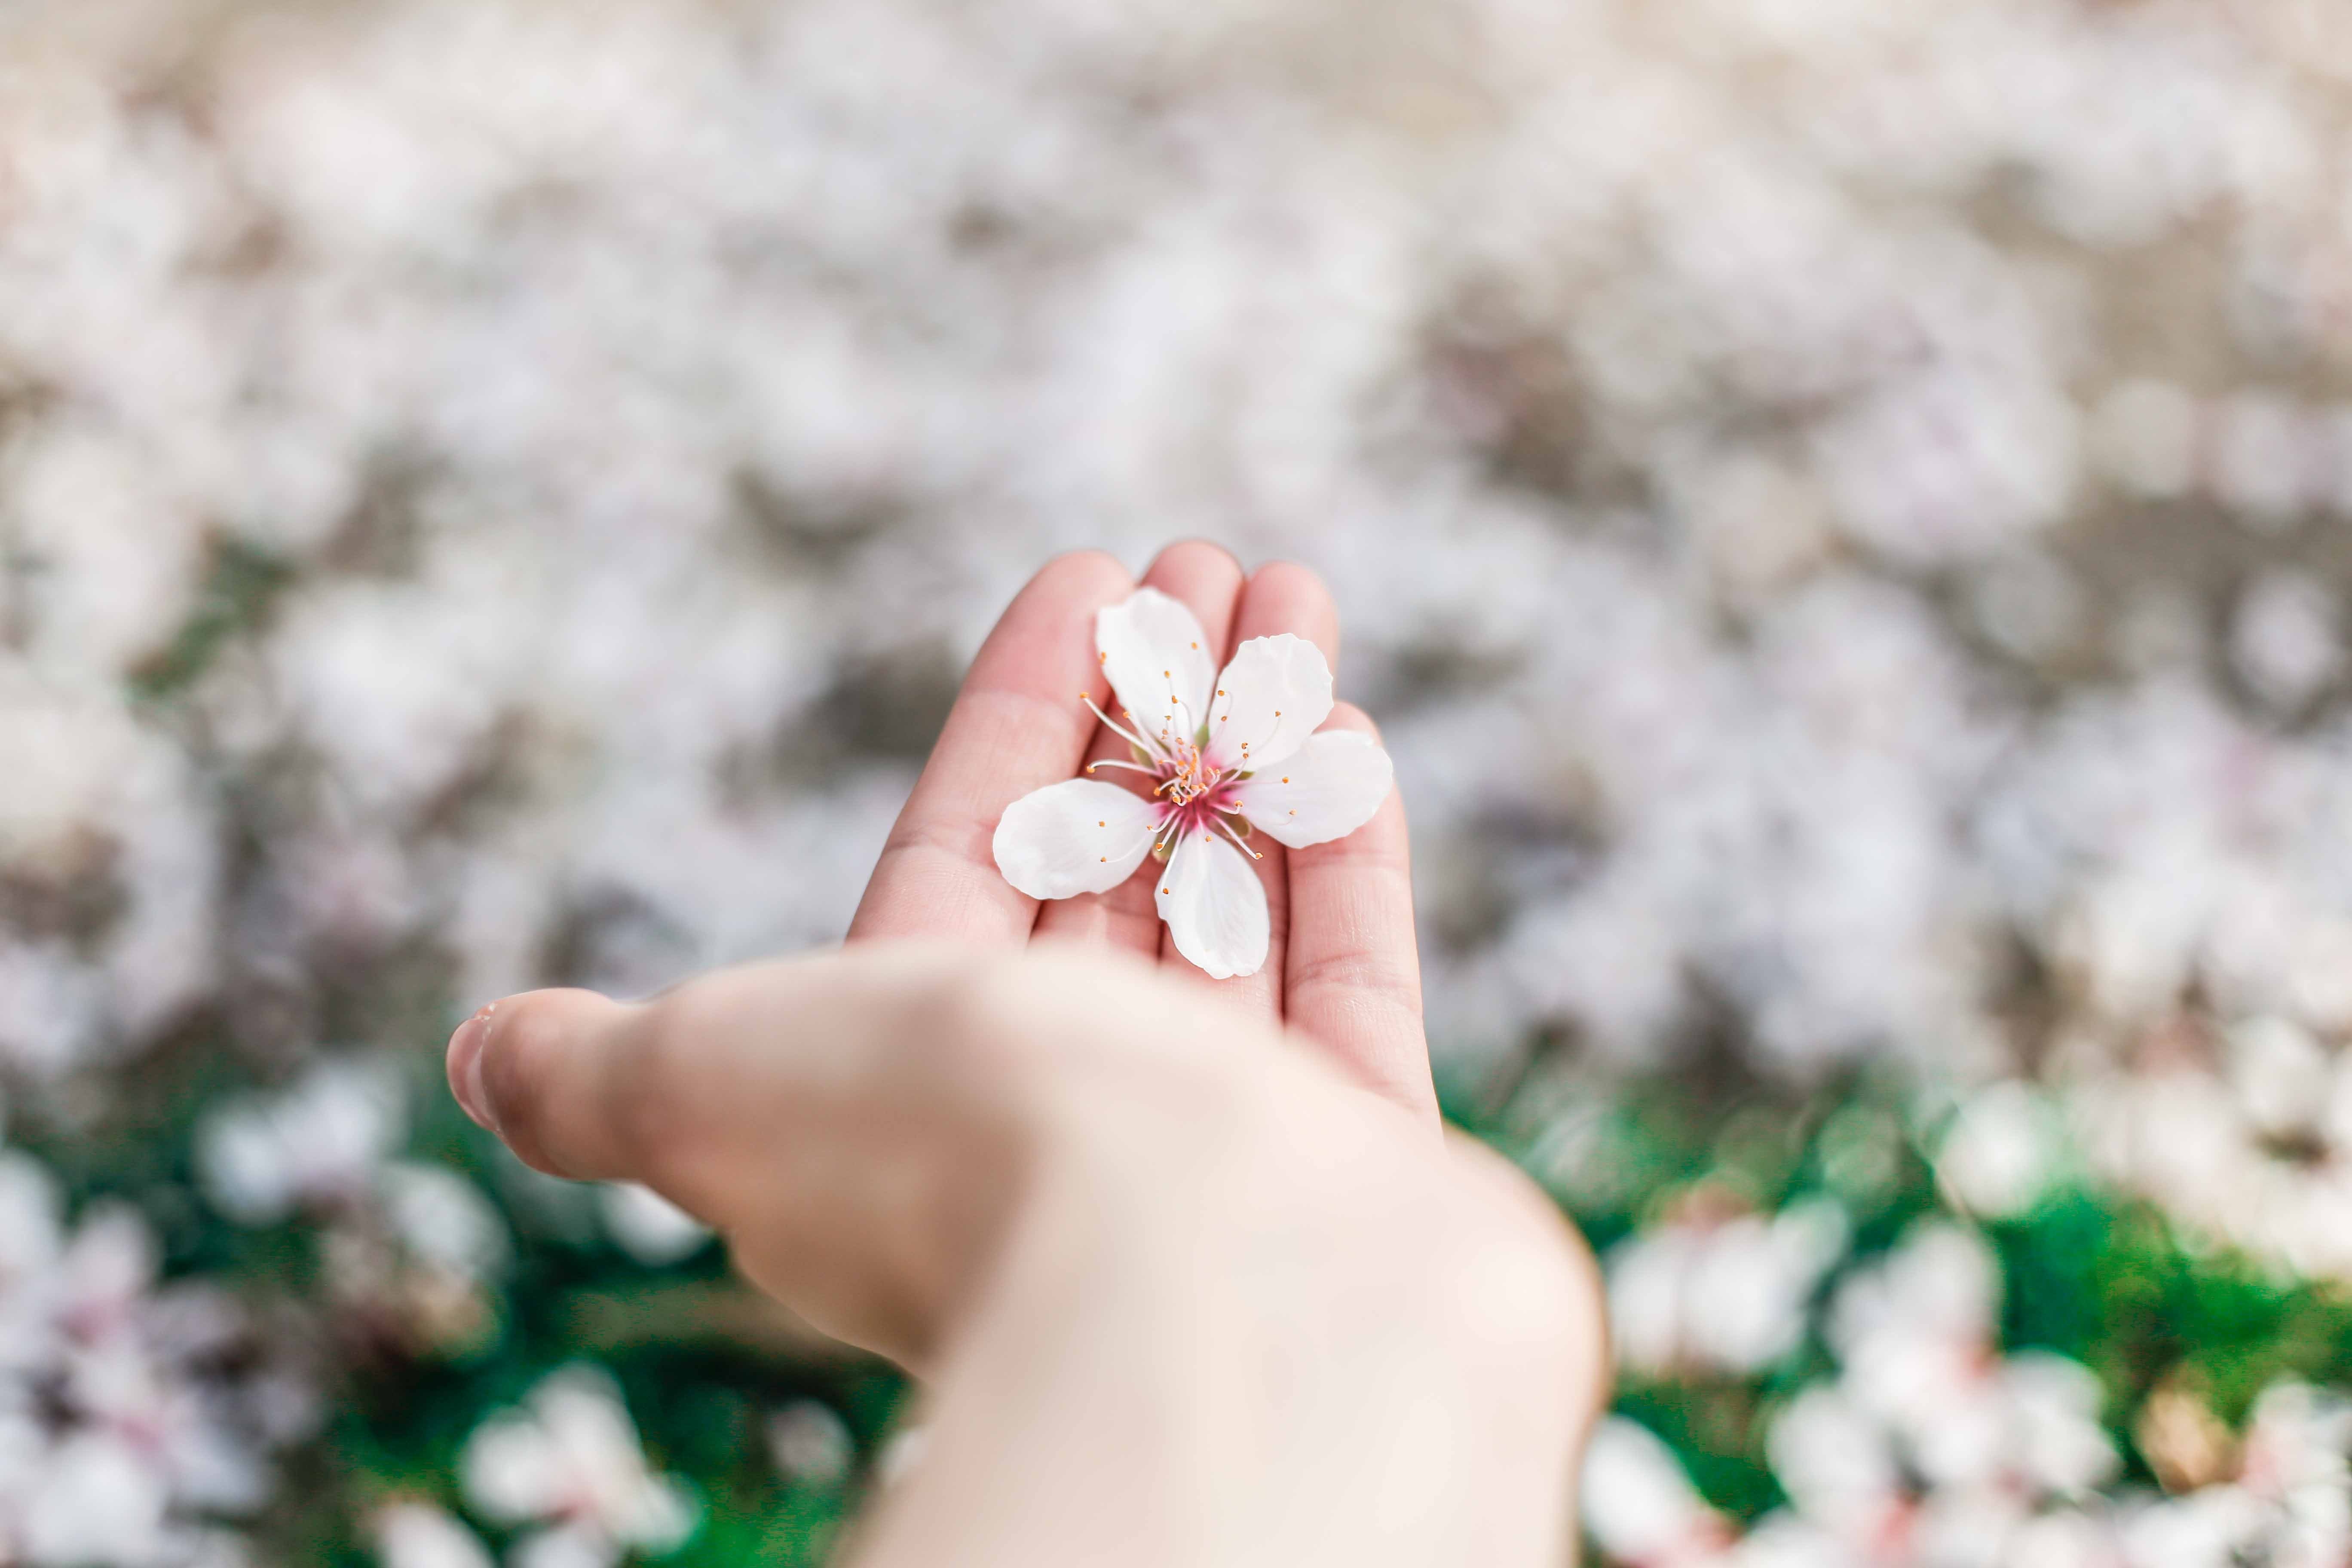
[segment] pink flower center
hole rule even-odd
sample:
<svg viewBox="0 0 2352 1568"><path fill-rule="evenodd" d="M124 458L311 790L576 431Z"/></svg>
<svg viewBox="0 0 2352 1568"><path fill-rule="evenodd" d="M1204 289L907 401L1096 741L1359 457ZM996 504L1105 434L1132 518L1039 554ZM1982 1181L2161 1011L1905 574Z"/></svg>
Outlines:
<svg viewBox="0 0 2352 1568"><path fill-rule="evenodd" d="M1198 747L1188 741L1174 741L1171 754L1159 764L1160 784L1154 792L1164 803L1160 822L1163 830L1172 826L1180 834L1208 830L1221 814L1232 810L1230 773L1208 763Z"/></svg>
<svg viewBox="0 0 2352 1568"><path fill-rule="evenodd" d="M1242 769L1221 769L1208 763L1199 743L1163 730L1157 744L1147 743L1139 733L1112 721L1095 702L1090 693L1081 692L1080 700L1102 724L1129 742L1139 761L1100 760L1088 763L1084 771L1089 775L1105 767L1140 773L1157 780L1152 795L1160 804L1154 832L1154 854L1165 858L1180 838L1196 833L1219 832L1253 861L1263 857L1243 841L1250 824L1239 815L1234 781Z"/></svg>

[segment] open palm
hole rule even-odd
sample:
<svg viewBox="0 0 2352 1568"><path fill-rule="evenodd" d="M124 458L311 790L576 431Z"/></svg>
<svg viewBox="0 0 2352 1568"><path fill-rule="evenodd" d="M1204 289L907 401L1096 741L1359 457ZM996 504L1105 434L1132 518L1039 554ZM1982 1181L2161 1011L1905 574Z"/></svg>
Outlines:
<svg viewBox="0 0 2352 1568"><path fill-rule="evenodd" d="M1160 923L1149 872L1108 891L1041 903L1014 889L998 869L991 842L1007 806L1034 790L1076 776L1087 762L1127 757L1127 742L1097 722L1079 694L1108 707L1112 696L1097 658L1095 613L1127 597L1138 584L1113 557L1092 552L1057 557L1041 570L1009 605L974 661L925 770L891 835L850 929L851 942L926 936L1005 946L1046 942L1095 945L1149 956L1217 990L1234 1007L1292 1028L1360 1081L1410 1110L1434 1119L1411 902L1408 837L1402 807L1392 793L1363 827L1337 841L1290 850L1259 837L1255 868L1265 891L1271 934L1265 965L1250 976L1213 982L1177 952ZM1246 576L1231 555L1212 544L1187 542L1162 551L1141 581L1187 605L1223 658L1247 639L1290 632L1316 645L1335 672L1339 667L1339 616L1327 588L1310 570L1277 563ZM1361 710L1341 702L1323 727L1372 731Z"/></svg>

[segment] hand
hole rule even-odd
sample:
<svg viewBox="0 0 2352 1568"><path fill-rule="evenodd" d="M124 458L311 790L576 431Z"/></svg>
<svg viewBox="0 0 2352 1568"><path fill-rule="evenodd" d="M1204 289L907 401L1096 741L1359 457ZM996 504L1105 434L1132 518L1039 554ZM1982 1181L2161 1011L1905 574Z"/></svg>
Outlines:
<svg viewBox="0 0 2352 1568"><path fill-rule="evenodd" d="M1148 886L1048 907L1044 915L996 875L988 843L1005 802L1073 773L1095 738L1074 697L1090 661L1090 615L1130 586L1104 557L1073 556L1050 564L1013 604L983 650L870 886L847 952L720 972L634 1006L580 992L539 992L487 1008L452 1038L450 1081L467 1110L536 1168L570 1177L643 1182L724 1231L741 1270L823 1330L899 1360L929 1381L926 1456L869 1521L858 1561L871 1568L945 1563L1557 1563L1570 1550L1572 1460L1606 1381L1591 1261L1545 1199L1485 1151L1438 1140L1421 1026L1401 812L1392 799L1359 836L1264 866L1276 920L1272 959L1254 981L1211 983L1160 950ZM1246 584L1222 552L1180 545L1152 569L1211 626L1295 629L1332 649L1329 602L1307 573L1272 567Z"/></svg>
<svg viewBox="0 0 2352 1568"><path fill-rule="evenodd" d="M1073 777L1086 762L1125 757L1127 748L1080 703L1080 692L1104 690L1096 656L1094 612L1126 597L1137 585L1118 562L1098 552L1078 552L1050 562L1013 601L977 657L929 760L884 851L849 932L851 942L916 936L1010 947L1046 941L1136 954L1215 988L1222 1002L1264 1023L1287 1025L1351 1076L1435 1126L1437 1114L1423 1023L1404 810L1393 793L1370 822L1339 841L1297 851L1257 838L1273 936L1266 965L1250 977L1212 983L1172 948L1159 921L1148 871L1110 892L1040 904L1007 884L992 856L991 837L1007 805L1033 790ZM1193 541L1164 550L1141 580L1188 605L1224 658L1244 640L1288 631L1314 642L1339 673L1339 616L1327 588L1312 572L1290 563L1269 564L1248 577L1223 549ZM1361 710L1341 702L1326 726L1373 731Z"/></svg>
<svg viewBox="0 0 2352 1568"><path fill-rule="evenodd" d="M644 1182L723 1230L743 1272L822 1328L898 1358L928 1376L925 1453L864 1525L863 1568L1001 1563L1040 1568L1253 1564L1534 1568L1568 1560L1573 1460L1604 1384L1597 1293L1588 1261L1546 1200L1485 1151L1433 1139L1417 1116L1339 1077L1324 1053L1129 955L1062 948L1004 955L924 942L875 945L720 973L634 1006L581 992L541 992L499 1004L458 1031L449 1065L461 1100L533 1166L562 1176Z"/></svg>

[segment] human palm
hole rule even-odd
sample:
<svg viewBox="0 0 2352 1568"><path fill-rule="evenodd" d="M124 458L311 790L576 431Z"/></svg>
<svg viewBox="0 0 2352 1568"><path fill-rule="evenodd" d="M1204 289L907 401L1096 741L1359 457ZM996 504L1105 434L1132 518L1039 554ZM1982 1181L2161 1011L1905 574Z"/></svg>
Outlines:
<svg viewBox="0 0 2352 1568"><path fill-rule="evenodd" d="M1254 868L1265 891L1269 931L1266 961L1255 973L1214 982L1180 953L1160 923L1150 875L1140 873L1109 890L1042 903L1012 887L997 865L991 843L1008 805L1034 791L1076 777L1087 763L1125 759L1129 748L1080 698L1106 706L1112 700L1095 647L1095 613L1127 597L1139 585L1116 560L1097 552L1053 560L1015 596L976 658L927 765L886 847L848 933L852 942L920 937L1005 947L1050 942L1132 952L1216 989L1220 999L1256 1020L1287 1026L1360 1082L1433 1122L1436 1115L1422 1016L1404 811L1392 793L1361 828L1334 841L1292 850L1256 835ZM1327 588L1310 570L1278 563L1247 575L1223 549L1193 541L1163 550L1140 581L1188 605L1221 658L1248 640L1288 632L1313 643L1334 670L1339 668L1339 616ZM1324 729L1372 730L1360 710L1339 703Z"/></svg>

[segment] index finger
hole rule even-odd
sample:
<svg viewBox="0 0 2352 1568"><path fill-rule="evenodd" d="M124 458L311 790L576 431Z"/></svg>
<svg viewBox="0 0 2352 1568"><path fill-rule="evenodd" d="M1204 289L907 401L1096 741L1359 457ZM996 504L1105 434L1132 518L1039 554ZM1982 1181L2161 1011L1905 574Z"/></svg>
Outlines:
<svg viewBox="0 0 2352 1568"><path fill-rule="evenodd" d="M1042 568L1007 608L975 658L929 761L893 829L847 934L851 942L921 936L1009 945L1026 942L1038 905L1007 883L995 864L991 837L1006 805L1024 794L1073 777L1096 727L1095 717L1079 702L1080 693L1108 694L1094 648L1094 613L1130 593L1133 580L1118 561L1097 551L1060 555Z"/></svg>

